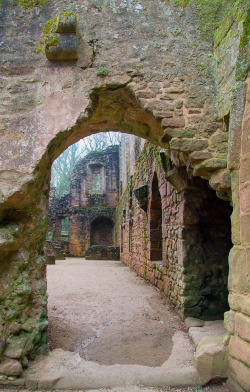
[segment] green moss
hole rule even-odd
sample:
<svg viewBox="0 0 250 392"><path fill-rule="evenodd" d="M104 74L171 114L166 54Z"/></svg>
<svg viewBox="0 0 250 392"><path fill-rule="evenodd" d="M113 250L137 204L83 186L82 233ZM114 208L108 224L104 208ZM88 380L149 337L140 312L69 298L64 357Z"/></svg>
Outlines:
<svg viewBox="0 0 250 392"><path fill-rule="evenodd" d="M248 72L250 68L250 47L250 6L249 4L248 12L246 17L243 23L243 29L240 41L239 49L239 53L236 66L236 76L235 74L236 81L243 81L246 79Z"/></svg>
<svg viewBox="0 0 250 392"><path fill-rule="evenodd" d="M54 18L46 22L46 23L43 27L43 32L42 37L43 41L42 45L41 43L37 44L36 49L36 53L43 53L45 52L45 48L49 46L56 46L59 41L59 37L56 33L58 26L60 20L58 16Z"/></svg>
<svg viewBox="0 0 250 392"><path fill-rule="evenodd" d="M48 0L16 0L16 4L17 3L23 8L27 10L29 10L34 7L40 7L45 4L43 3L50 1Z"/></svg>
<svg viewBox="0 0 250 392"><path fill-rule="evenodd" d="M207 41L213 41L215 30L221 25L221 21L225 19L225 18L235 5L235 0L212 0L214 1L208 0L166 0L167 4L185 7L190 3L195 4L197 8L199 13L199 17L201 21L200 29L202 38Z"/></svg>
<svg viewBox="0 0 250 392"><path fill-rule="evenodd" d="M102 67L98 69L97 74L99 76L107 76L109 74L109 70L107 68L103 67Z"/></svg>
<svg viewBox="0 0 250 392"><path fill-rule="evenodd" d="M72 12L68 12L64 11L65 12L60 12L60 15L62 15L66 18L64 19L68 19L70 15L71 16L72 15L76 17L76 13Z"/></svg>

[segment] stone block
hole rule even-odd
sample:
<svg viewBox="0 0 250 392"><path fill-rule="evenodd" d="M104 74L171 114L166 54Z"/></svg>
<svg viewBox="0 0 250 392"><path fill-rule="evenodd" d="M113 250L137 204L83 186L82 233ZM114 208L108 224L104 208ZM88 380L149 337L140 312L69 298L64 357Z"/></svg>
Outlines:
<svg viewBox="0 0 250 392"><path fill-rule="evenodd" d="M55 61L70 61L77 60L78 57L77 52L77 38L76 34L58 34L59 41L56 45L48 46L46 46L45 51L46 56L48 60Z"/></svg>
<svg viewBox="0 0 250 392"><path fill-rule="evenodd" d="M240 183L243 184L248 181L249 181L250 177L249 173L250 161L250 153L248 153L241 157L240 172Z"/></svg>
<svg viewBox="0 0 250 392"><path fill-rule="evenodd" d="M228 141L228 133L224 132L220 130L218 130L211 136L210 140L212 148L217 148L219 144L223 143Z"/></svg>
<svg viewBox="0 0 250 392"><path fill-rule="evenodd" d="M230 126L229 143L228 168L231 170L239 168L240 162L239 158L240 154L241 146L242 121L245 105L246 88L247 86L246 82L237 82L234 86L232 93L231 107L230 120Z"/></svg>
<svg viewBox="0 0 250 392"><path fill-rule="evenodd" d="M228 288L229 290L239 294L247 294L249 287L246 276L247 276L247 271L246 252L244 248L239 246L234 246L231 250L229 256L229 269Z"/></svg>
<svg viewBox="0 0 250 392"><path fill-rule="evenodd" d="M183 138L181 139L177 138L173 138L170 142L170 148L173 150L184 152L188 152L199 151L207 148L208 146L208 141L205 139L191 139Z"/></svg>
<svg viewBox="0 0 250 392"><path fill-rule="evenodd" d="M195 163L198 162L211 158L213 156L211 152L207 151L193 151L189 156L190 161L191 159L191 163Z"/></svg>
<svg viewBox="0 0 250 392"><path fill-rule="evenodd" d="M241 235L241 243L244 244L250 244L250 214L242 214L240 217Z"/></svg>
<svg viewBox="0 0 250 392"><path fill-rule="evenodd" d="M240 201L241 199L240 206L241 210L243 213L248 212L250 212L250 184L248 183L243 187L241 188L240 193Z"/></svg>
<svg viewBox="0 0 250 392"><path fill-rule="evenodd" d="M166 178L168 182L170 182L177 191L178 192L180 192L190 187L190 180L187 174L186 168L184 168L174 167L173 169L166 172Z"/></svg>
<svg viewBox="0 0 250 392"><path fill-rule="evenodd" d="M58 16L59 18L59 20L56 33L62 33L67 34L72 33L76 33L77 27L77 19L75 14L71 13L60 12Z"/></svg>
<svg viewBox="0 0 250 392"><path fill-rule="evenodd" d="M249 391L250 389L249 367L245 365L245 364L230 356L229 355L228 366L228 373L230 376L230 378L233 378L245 391Z"/></svg>
<svg viewBox="0 0 250 392"><path fill-rule="evenodd" d="M250 342L250 317L247 316L240 313L237 313L235 317L235 332L239 337L248 342Z"/></svg>
<svg viewBox="0 0 250 392"><path fill-rule="evenodd" d="M220 170L220 171L212 175L211 179L209 181L210 186L214 189L217 190L230 190L231 188L231 179L230 172L226 169L222 170Z"/></svg>
<svg viewBox="0 0 250 392"><path fill-rule="evenodd" d="M231 172L231 185L232 193L233 207L233 211L231 216L232 236L232 241L234 245L240 244L241 240L240 239L240 218L239 220L240 214L240 210L239 199L240 201L239 192L239 173L236 169L235 171Z"/></svg>
<svg viewBox="0 0 250 392"><path fill-rule="evenodd" d="M191 327L203 327L204 325L204 321L196 318L190 317L189 317L185 319L185 323L187 328L189 329Z"/></svg>
<svg viewBox="0 0 250 392"><path fill-rule="evenodd" d="M236 311L241 312L249 316L250 316L250 297L246 295L240 295L230 292L228 297L230 308Z"/></svg>
<svg viewBox="0 0 250 392"><path fill-rule="evenodd" d="M177 100L175 103L175 108L177 109L181 109L183 106L183 101L181 100Z"/></svg>
<svg viewBox="0 0 250 392"><path fill-rule="evenodd" d="M233 311L229 311L224 313L224 326L227 330L229 333L234 334L235 332L235 313Z"/></svg>
<svg viewBox="0 0 250 392"><path fill-rule="evenodd" d="M250 344L247 342L236 337L232 336L230 341L229 348L229 354L238 360L242 361L243 362L247 365L249 366L250 362Z"/></svg>
<svg viewBox="0 0 250 392"><path fill-rule="evenodd" d="M242 388L241 387L236 381L232 379L230 374L228 375L228 379L226 383L226 384L229 390L229 391L238 392L244 392L246 391Z"/></svg>
<svg viewBox="0 0 250 392"><path fill-rule="evenodd" d="M184 129L180 129L176 128L177 129L166 129L164 130L164 134L162 137L161 141L164 143L166 143L173 138L193 138L195 135L194 131L192 131Z"/></svg>
<svg viewBox="0 0 250 392"><path fill-rule="evenodd" d="M185 125L185 119L183 118L163 118L162 122L162 126L165 127L179 128L183 128Z"/></svg>
<svg viewBox="0 0 250 392"><path fill-rule="evenodd" d="M211 380L220 378L222 379L227 377L227 348L223 345L222 341L222 337L214 336L207 336L202 339L197 348L196 352L194 356L194 362L195 366L199 372L205 379L207 382Z"/></svg>
<svg viewBox="0 0 250 392"><path fill-rule="evenodd" d="M7 347L4 353L4 357L5 356L12 359L19 359L27 354L32 351L33 347L32 338L31 334L30 337L20 336L14 337L10 344Z"/></svg>
<svg viewBox="0 0 250 392"><path fill-rule="evenodd" d="M13 359L5 358L0 365L0 373L1 373L8 376L20 376L22 373L22 367L19 361Z"/></svg>
<svg viewBox="0 0 250 392"><path fill-rule="evenodd" d="M227 160L223 159L213 158L206 160L199 164L195 165L194 170L193 172L194 176L200 176L204 178L209 179L214 171L216 171L220 169L223 169L227 167Z"/></svg>

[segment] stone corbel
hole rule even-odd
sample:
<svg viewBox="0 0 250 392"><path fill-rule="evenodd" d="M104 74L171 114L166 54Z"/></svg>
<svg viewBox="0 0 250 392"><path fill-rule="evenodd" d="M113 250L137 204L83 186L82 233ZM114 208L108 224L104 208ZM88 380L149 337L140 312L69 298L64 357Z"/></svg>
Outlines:
<svg viewBox="0 0 250 392"><path fill-rule="evenodd" d="M194 188L193 187L189 178L185 167L180 167L174 166L172 169L166 172L166 177L167 181L171 183L177 191L178 192L180 192L186 189Z"/></svg>
<svg viewBox="0 0 250 392"><path fill-rule="evenodd" d="M46 45L45 52L47 59L54 61L72 61L78 59L77 50L77 19L75 14L63 12L58 14L58 24L55 33L56 38L56 42L51 45Z"/></svg>
<svg viewBox="0 0 250 392"><path fill-rule="evenodd" d="M146 184L139 187L134 190L134 194L137 199L139 203L140 208L141 208L146 212L147 212L149 199L148 198L149 193L148 189L148 185Z"/></svg>

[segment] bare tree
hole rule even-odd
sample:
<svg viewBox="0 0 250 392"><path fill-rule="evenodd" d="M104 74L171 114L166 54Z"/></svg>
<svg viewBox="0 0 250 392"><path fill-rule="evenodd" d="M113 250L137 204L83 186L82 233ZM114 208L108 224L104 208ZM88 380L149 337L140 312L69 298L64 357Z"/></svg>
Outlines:
<svg viewBox="0 0 250 392"><path fill-rule="evenodd" d="M56 187L56 193L58 197L62 197L63 195L68 193L69 189L70 180L73 169L77 162L84 157L89 153L95 151L101 151L105 149L111 145L116 145L120 143L120 132L107 132L105 133L98 133L87 137L72 145L61 154L54 162L52 166L51 173L51 186Z"/></svg>

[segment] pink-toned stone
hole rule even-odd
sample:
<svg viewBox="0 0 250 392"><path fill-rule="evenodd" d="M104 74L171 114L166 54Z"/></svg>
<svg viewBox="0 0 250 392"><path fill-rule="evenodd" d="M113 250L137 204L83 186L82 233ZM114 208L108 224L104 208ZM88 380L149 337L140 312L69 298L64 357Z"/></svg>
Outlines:
<svg viewBox="0 0 250 392"><path fill-rule="evenodd" d="M242 314L238 313L235 318L235 329L236 335L237 335L244 340L250 342L250 317L247 316Z"/></svg>
<svg viewBox="0 0 250 392"><path fill-rule="evenodd" d="M185 126L185 119L183 118L164 118L162 121L162 126L165 127L169 127L180 128Z"/></svg>
<svg viewBox="0 0 250 392"><path fill-rule="evenodd" d="M229 353L235 358L243 362L247 365L250 364L250 344L247 342L238 338L232 337L230 341L229 348Z"/></svg>

